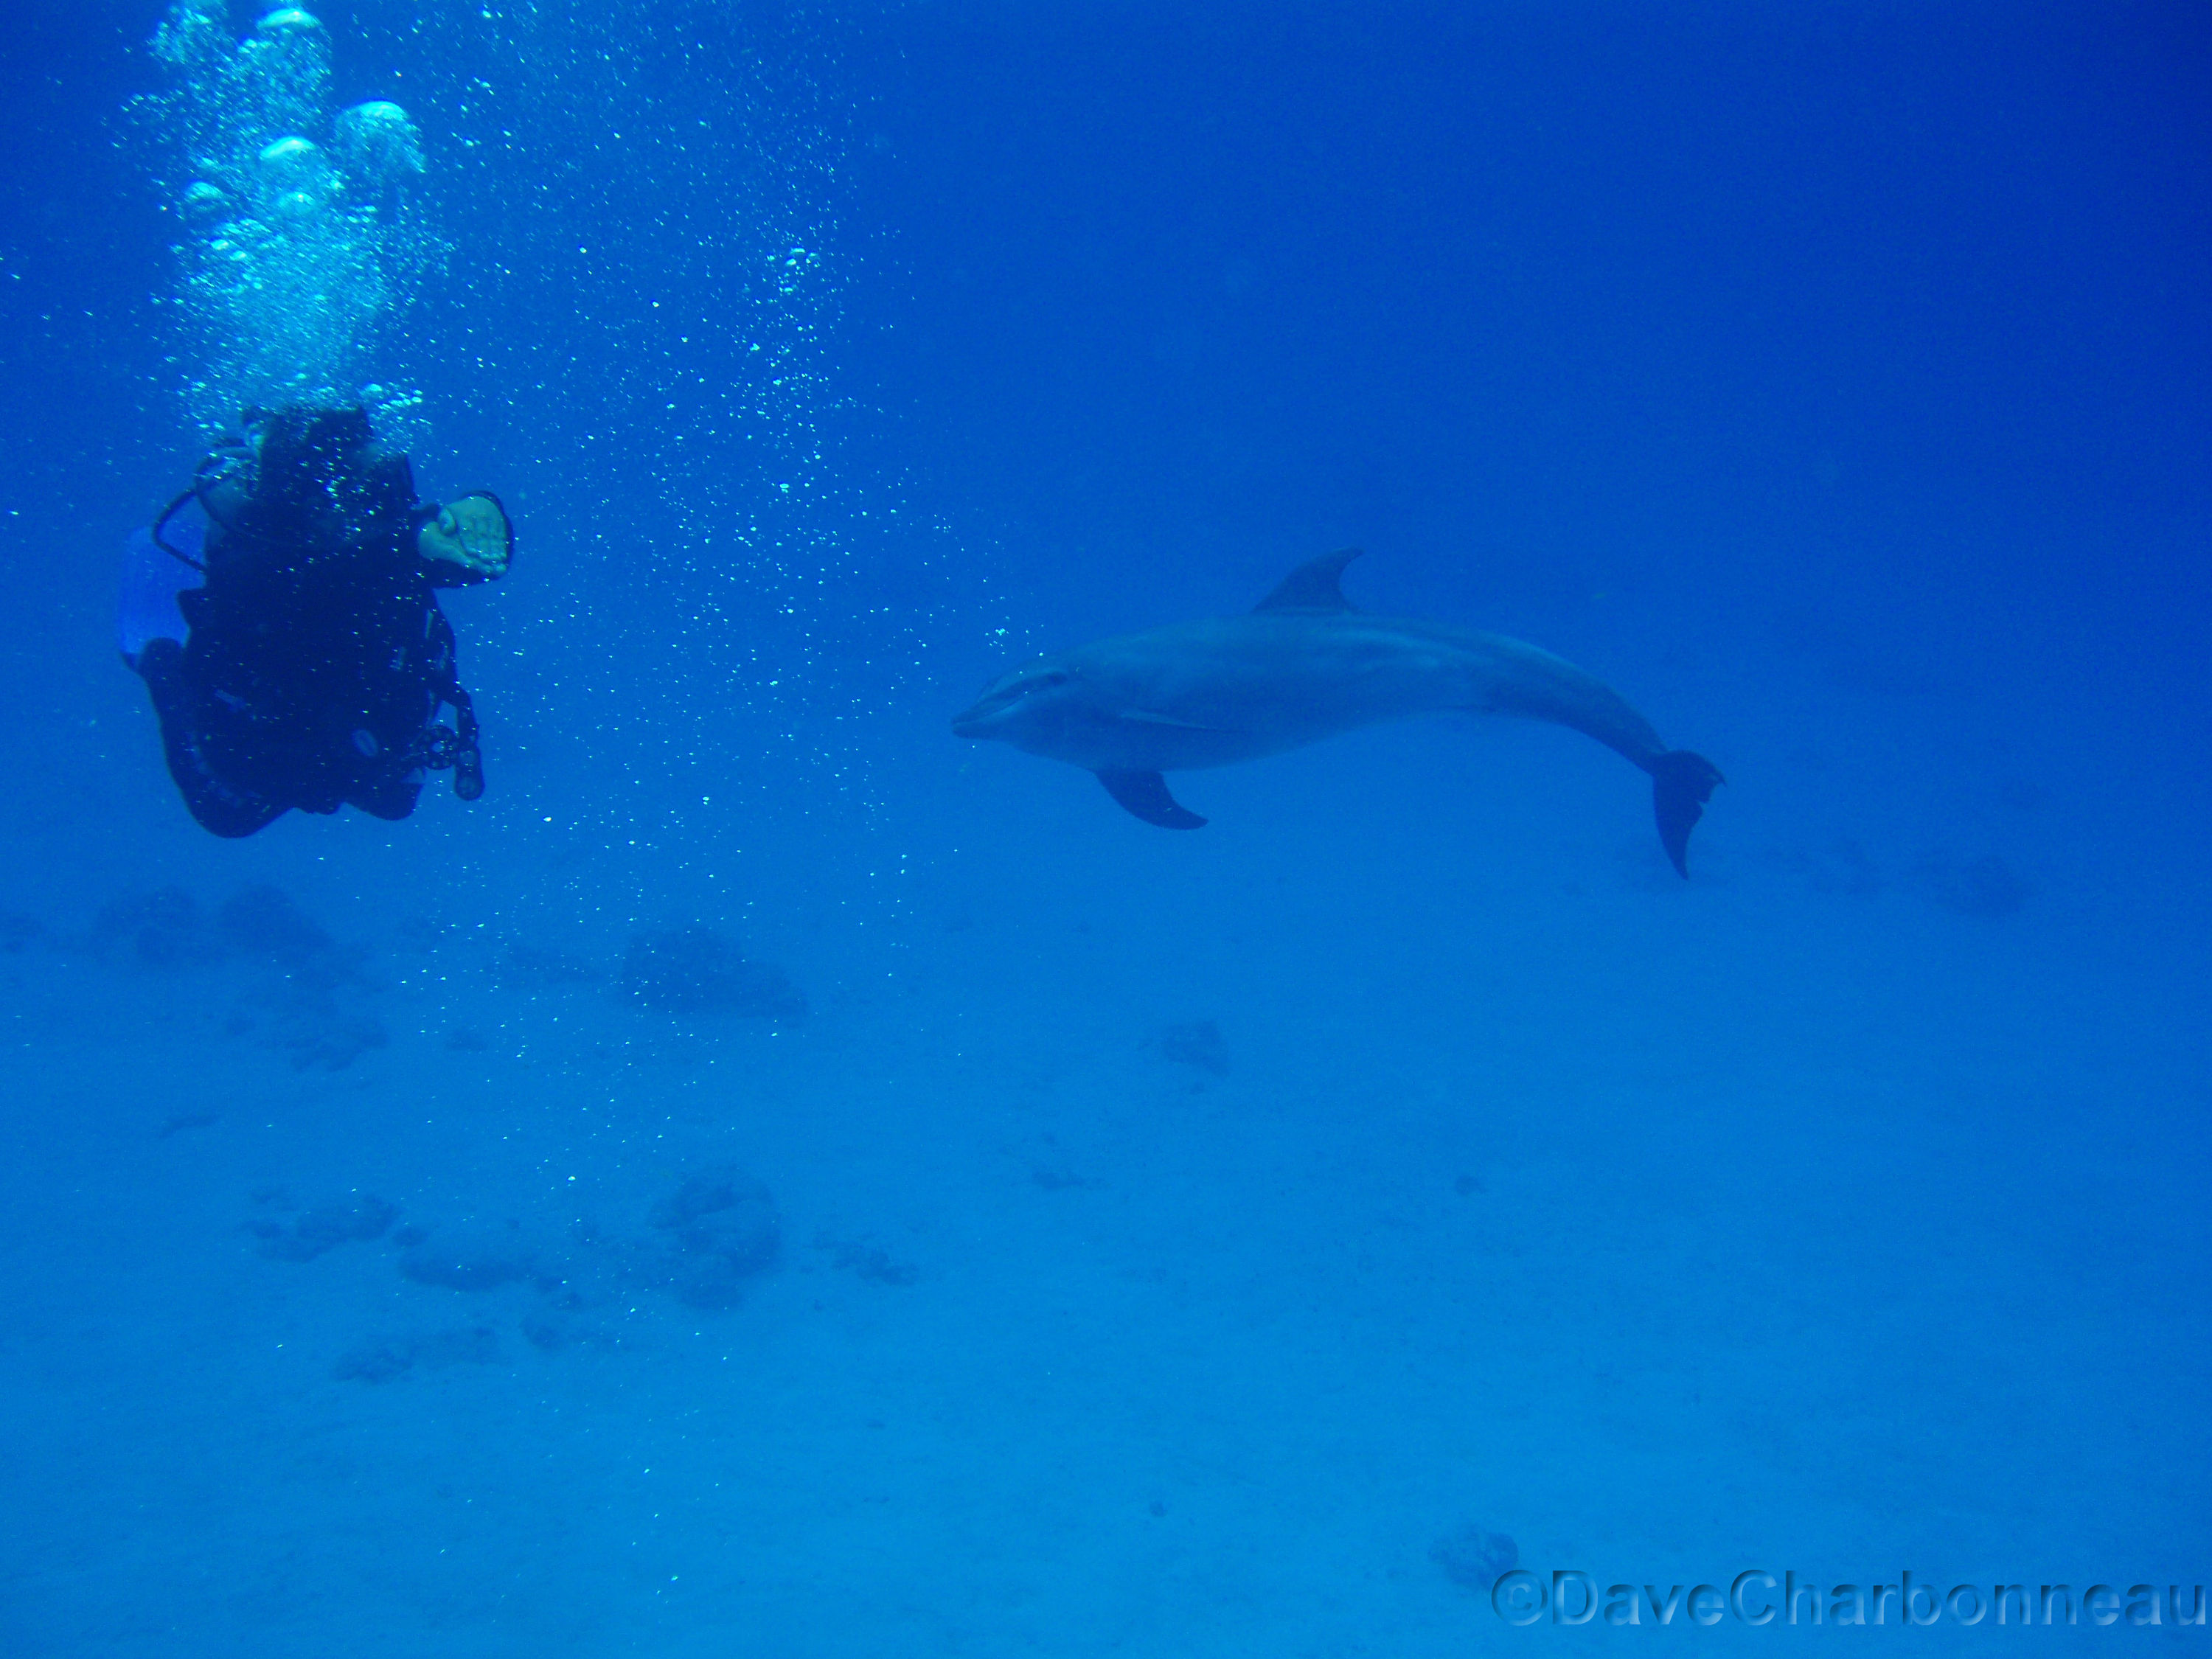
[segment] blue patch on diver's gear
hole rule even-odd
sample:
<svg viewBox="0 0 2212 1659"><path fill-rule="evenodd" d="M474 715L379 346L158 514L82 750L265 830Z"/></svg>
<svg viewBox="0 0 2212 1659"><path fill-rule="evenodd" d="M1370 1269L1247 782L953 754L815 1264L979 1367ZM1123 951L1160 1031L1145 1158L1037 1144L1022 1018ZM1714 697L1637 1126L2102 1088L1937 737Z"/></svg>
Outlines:
<svg viewBox="0 0 2212 1659"><path fill-rule="evenodd" d="M197 514L171 514L164 528L165 546L156 544L149 528L135 529L127 540L122 563L117 623L118 647L126 662L135 666L140 653L149 640L165 637L183 644L189 629L177 602L179 592L202 586L205 574L196 564L203 557L205 526Z"/></svg>

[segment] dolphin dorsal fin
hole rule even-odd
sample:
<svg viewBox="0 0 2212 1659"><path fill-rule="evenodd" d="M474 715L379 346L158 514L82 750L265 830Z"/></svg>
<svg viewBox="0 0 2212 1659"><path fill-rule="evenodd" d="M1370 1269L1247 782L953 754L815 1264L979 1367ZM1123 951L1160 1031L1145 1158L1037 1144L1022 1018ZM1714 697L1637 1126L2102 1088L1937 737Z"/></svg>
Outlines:
<svg viewBox="0 0 2212 1659"><path fill-rule="evenodd" d="M1353 609L1340 591L1340 577L1346 565L1361 555L1362 550L1352 547L1316 557L1298 566L1254 609L1256 613L1288 611L1346 611Z"/></svg>

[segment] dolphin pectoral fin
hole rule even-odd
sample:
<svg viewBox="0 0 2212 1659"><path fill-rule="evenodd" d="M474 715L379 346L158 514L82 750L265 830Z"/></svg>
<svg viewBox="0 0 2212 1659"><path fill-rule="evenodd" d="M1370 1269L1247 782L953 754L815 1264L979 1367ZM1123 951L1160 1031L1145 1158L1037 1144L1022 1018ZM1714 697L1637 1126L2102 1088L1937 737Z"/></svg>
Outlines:
<svg viewBox="0 0 2212 1659"><path fill-rule="evenodd" d="M1255 614L1284 611L1347 611L1353 609L1341 593L1340 579L1344 568L1362 554L1359 548L1342 550L1312 559L1297 568L1255 608Z"/></svg>
<svg viewBox="0 0 2212 1659"><path fill-rule="evenodd" d="M1162 775L1157 771L1103 770L1095 774L1111 797L1127 811L1143 821L1165 829L1194 830L1204 826L1207 821L1177 804L1170 794Z"/></svg>
<svg viewBox="0 0 2212 1659"><path fill-rule="evenodd" d="M1689 836L1714 788L1725 781L1718 769L1704 757L1685 750L1663 752L1650 767L1654 781L1654 801L1658 830L1664 848L1677 872L1687 878L1686 852Z"/></svg>

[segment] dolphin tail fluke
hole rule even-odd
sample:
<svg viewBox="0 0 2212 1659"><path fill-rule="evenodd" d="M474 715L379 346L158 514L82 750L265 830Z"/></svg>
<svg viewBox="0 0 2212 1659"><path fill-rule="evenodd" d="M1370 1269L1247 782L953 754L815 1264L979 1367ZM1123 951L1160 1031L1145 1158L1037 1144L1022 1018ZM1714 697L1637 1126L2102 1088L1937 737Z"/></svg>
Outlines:
<svg viewBox="0 0 2212 1659"><path fill-rule="evenodd" d="M1654 780L1654 801L1658 830L1665 851L1679 873L1687 878L1686 854L1689 836L1714 788L1725 781L1718 769L1705 757L1688 750L1673 750L1661 754L1649 768Z"/></svg>
<svg viewBox="0 0 2212 1659"><path fill-rule="evenodd" d="M1109 793L1123 808L1139 819L1159 827L1191 830L1204 826L1207 820L1188 811L1173 799L1159 771L1101 770L1096 775Z"/></svg>

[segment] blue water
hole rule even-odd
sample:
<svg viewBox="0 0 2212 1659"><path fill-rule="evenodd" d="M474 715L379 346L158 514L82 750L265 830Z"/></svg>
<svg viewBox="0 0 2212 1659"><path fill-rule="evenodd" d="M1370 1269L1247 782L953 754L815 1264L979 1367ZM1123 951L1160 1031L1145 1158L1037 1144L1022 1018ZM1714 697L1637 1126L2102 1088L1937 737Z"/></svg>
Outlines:
<svg viewBox="0 0 2212 1659"><path fill-rule="evenodd" d="M436 782L408 822L296 815L235 844L196 829L165 775L151 710L112 647L115 559L194 462L171 216L129 100L159 86L153 0L24 10L0 64L0 1654L47 1655L1449 1655L1582 1644L1889 1642L1869 1632L1753 1625L1718 1605L1746 1571L1834 1586L2113 1586L2070 1626L1906 1626L1908 1644L2162 1653L2209 1639L2172 1616L2212 1575L2206 1207L2212 984L2212 25L2193 4L811 7L622 0L329 8L337 97L404 102L424 134L423 211L449 250L380 349L420 386L423 491L498 489L520 526L510 579L449 596L491 785L471 806ZM1354 603L1528 638L1585 665L1726 772L1680 882L1662 859L1639 774L1559 728L1457 718L1399 725L1173 783L1210 827L1176 836L1135 822L1077 769L948 734L977 685L1025 654L1252 604L1300 559L1355 544ZM627 970L636 939L706 928L803 993L804 1018L647 1006ZM780 1249L729 1297L686 1294L684 1195L720 1181L773 1210ZM1537 1583L1721 1591L1633 1629L1503 1620L1486 1534Z"/></svg>

